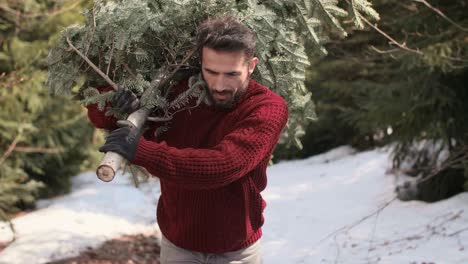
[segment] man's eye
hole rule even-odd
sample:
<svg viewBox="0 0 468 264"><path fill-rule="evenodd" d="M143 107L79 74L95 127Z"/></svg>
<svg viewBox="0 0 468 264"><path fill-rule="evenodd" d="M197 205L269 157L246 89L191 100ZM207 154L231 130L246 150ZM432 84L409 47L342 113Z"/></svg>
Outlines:
<svg viewBox="0 0 468 264"><path fill-rule="evenodd" d="M203 70L208 74L212 75L216 74L216 72L206 69Z"/></svg>

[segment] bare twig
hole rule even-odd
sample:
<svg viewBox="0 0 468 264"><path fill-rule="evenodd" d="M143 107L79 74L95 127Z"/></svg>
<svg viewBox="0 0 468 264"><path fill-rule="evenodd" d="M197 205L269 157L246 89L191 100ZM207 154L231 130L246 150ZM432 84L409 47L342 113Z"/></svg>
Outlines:
<svg viewBox="0 0 468 264"><path fill-rule="evenodd" d="M0 159L0 164L1 164L5 161L15 148L20 139L21 133L18 133L18 134L14 139L12 143L8 148L1 158Z"/></svg>
<svg viewBox="0 0 468 264"><path fill-rule="evenodd" d="M423 56L424 54L422 51L410 48L405 44L407 43L400 43L387 34L376 26L371 23L363 16L359 14L358 14L363 21L368 25L374 29L389 40L393 44L404 50ZM468 60L439 54L436 55L439 57L449 60L461 62L468 62Z"/></svg>
<svg viewBox="0 0 468 264"><path fill-rule="evenodd" d="M81 57L100 75L104 80L116 90L118 89L118 86L104 73L92 62L84 55L73 45L68 37L66 39L71 48Z"/></svg>
<svg viewBox="0 0 468 264"><path fill-rule="evenodd" d="M161 82L161 85L164 85L166 81L170 79L181 67L187 63L189 59L193 56L197 49L195 48L189 51L189 52L185 57L171 73Z"/></svg>
<svg viewBox="0 0 468 264"><path fill-rule="evenodd" d="M13 238L7 243L13 243L16 239L16 231L13 223L6 214L3 209L0 208L0 219L8 222L10 228L13 234Z"/></svg>
<svg viewBox="0 0 468 264"><path fill-rule="evenodd" d="M339 233L346 230L347 231L348 231L360 224L366 220L378 214L382 211L397 199L397 197L394 197L376 210L376 211L371 214L364 217L360 219L354 223L350 225L346 226L344 226L334 231L323 238L318 242L318 244L322 243L324 241L329 238L333 236L335 236Z"/></svg>
<svg viewBox="0 0 468 264"><path fill-rule="evenodd" d="M445 161L445 162L441 167L434 170L427 176L422 178L418 180L418 184L426 181L434 177L440 173L440 172L453 166L463 161L464 160L468 160L468 146L466 146L459 151L453 155L453 156L457 157Z"/></svg>
<svg viewBox="0 0 468 264"><path fill-rule="evenodd" d="M150 86L153 87L154 85L158 85L159 87L163 87L168 80L173 77L173 75L179 71L179 69L187 63L189 59L193 56L197 49L195 48L189 51L189 52L179 64L175 64L178 66L168 75L162 75L162 80L158 82L156 82L156 79L152 81ZM167 90L165 94L166 99L170 91L170 89L167 89Z"/></svg>
<svg viewBox="0 0 468 264"><path fill-rule="evenodd" d="M84 55L87 56L92 42L93 42L94 35L96 26L95 15L95 10L93 7L92 12L93 22L93 26L89 40L85 51ZM79 68L81 68L81 67L84 62L84 61L80 64ZM89 67L85 70L87 71L87 70Z"/></svg>
<svg viewBox="0 0 468 264"><path fill-rule="evenodd" d="M407 51L418 54L419 55L423 55L423 53L422 52L418 50L412 49L406 46L406 43L400 43L391 37L375 25L374 25L370 22L363 16L359 14L358 14L363 21L368 25L385 37L389 40L395 45Z"/></svg>
<svg viewBox="0 0 468 264"><path fill-rule="evenodd" d="M466 228L463 228L459 230L448 235L449 236L454 236L459 234L463 232L468 230L468 227L464 227Z"/></svg>
<svg viewBox="0 0 468 264"><path fill-rule="evenodd" d="M129 67L128 64L124 63L122 64L129 74L135 79L137 79L136 75L135 75Z"/></svg>
<svg viewBox="0 0 468 264"><path fill-rule="evenodd" d="M378 211L376 214L375 220L372 231L369 243L369 249L367 253L367 257L368 263L373 263L370 260L370 252L373 250L374 242L375 233L377 228L378 219L381 211Z"/></svg>
<svg viewBox="0 0 468 264"><path fill-rule="evenodd" d="M447 213L441 216L438 216L428 221L428 224L424 225L420 225L425 227L420 231L418 231L412 234L406 235L403 237L392 240L387 240L383 242L378 244L377 246L382 247L387 247L391 244L394 244L402 242L411 241L421 240L425 238L429 239L435 235L439 235L444 237L449 236L455 236L464 231L468 230L468 227L448 235L437 230L438 229L443 231L446 230L446 224L451 221L453 221L461 216L463 209L455 213L451 212Z"/></svg>
<svg viewBox="0 0 468 264"><path fill-rule="evenodd" d="M32 153L40 153L55 154L64 152L65 151L61 148L49 148L31 147L24 147L16 146L14 149L15 152Z"/></svg>
<svg viewBox="0 0 468 264"><path fill-rule="evenodd" d="M364 217L357 221L346 229L350 230L356 226L360 224L370 218L374 216L379 214L387 207L397 199L397 197L394 197L379 208L373 213Z"/></svg>
<svg viewBox="0 0 468 264"><path fill-rule="evenodd" d="M138 177L137 172L133 167L132 165L129 165L129 169L132 176L133 181L136 188L139 188L140 184Z"/></svg>
<svg viewBox="0 0 468 264"><path fill-rule="evenodd" d="M447 16L439 9L438 9L434 7L426 1L424 0L413 0L414 2L418 2L423 4L430 8L431 9L439 15L445 19L450 23L459 29L463 31L468 32L468 29L463 27L455 22Z"/></svg>
<svg viewBox="0 0 468 264"><path fill-rule="evenodd" d="M370 45L370 48L377 52L377 53L384 54L393 53L399 51L401 50L397 48L395 49L385 50L381 50L376 47L372 45Z"/></svg>
<svg viewBox="0 0 468 264"><path fill-rule="evenodd" d="M115 42L112 43L112 49L111 47L109 62L106 70L106 74L108 77L109 73L109 72L113 56L114 49L115 45Z"/></svg>
<svg viewBox="0 0 468 264"><path fill-rule="evenodd" d="M334 264L338 264L338 262L340 255L341 251L340 250L339 244L337 240L337 236L334 236L334 240L336 247L336 255L335 259Z"/></svg>

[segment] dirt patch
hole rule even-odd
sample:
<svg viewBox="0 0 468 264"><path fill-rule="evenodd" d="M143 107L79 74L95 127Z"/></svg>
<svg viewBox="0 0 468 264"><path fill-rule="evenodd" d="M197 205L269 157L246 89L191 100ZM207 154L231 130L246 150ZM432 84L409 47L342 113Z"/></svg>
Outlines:
<svg viewBox="0 0 468 264"><path fill-rule="evenodd" d="M98 248L89 248L78 256L66 259L64 259L47 263L51 264L118 264L160 264L159 260L160 250L158 239L158 237L154 235L133 235L131 236L125 236L115 239L106 242Z"/></svg>

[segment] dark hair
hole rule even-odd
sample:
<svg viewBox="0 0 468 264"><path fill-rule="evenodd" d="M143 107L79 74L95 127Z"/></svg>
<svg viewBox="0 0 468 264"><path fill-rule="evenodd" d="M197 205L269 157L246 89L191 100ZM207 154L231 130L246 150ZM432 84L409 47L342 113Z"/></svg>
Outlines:
<svg viewBox="0 0 468 264"><path fill-rule="evenodd" d="M209 19L200 24L197 30L196 45L198 49L200 57L201 58L203 48L206 47L219 51L243 51L247 59L253 58L256 42L256 36L254 32L246 26L233 17L231 16L224 17Z"/></svg>

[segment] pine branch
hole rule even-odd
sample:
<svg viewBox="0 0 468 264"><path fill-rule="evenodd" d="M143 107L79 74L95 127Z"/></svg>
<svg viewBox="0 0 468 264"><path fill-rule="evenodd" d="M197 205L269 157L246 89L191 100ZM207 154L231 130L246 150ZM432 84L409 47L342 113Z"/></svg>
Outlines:
<svg viewBox="0 0 468 264"><path fill-rule="evenodd" d="M397 41L391 37L386 33L376 26L371 23L363 16L359 14L357 14L364 22L375 30L382 35L391 41L391 43L395 44L396 45L402 49L416 54L420 55L424 54L421 51L409 48L410 47L407 47L405 43L402 44Z"/></svg>
<svg viewBox="0 0 468 264"><path fill-rule="evenodd" d="M92 39L93 39L96 27L95 12L95 8L94 8L90 11L92 12L93 24L93 25L89 39L84 55L87 56L90 48L91 47ZM78 68L81 68L84 62L85 62L83 59L83 61Z"/></svg>
<svg viewBox="0 0 468 264"><path fill-rule="evenodd" d="M400 43L391 37L386 33L382 30L368 21L366 18L361 15L358 14L360 17L364 22L375 30L386 38L390 40L390 42L402 49L412 53L414 53L420 56L423 56L424 54L422 51L410 48L405 44L407 43ZM435 56L449 60L460 62L468 62L468 60L453 57L444 55L436 54Z"/></svg>
<svg viewBox="0 0 468 264"><path fill-rule="evenodd" d="M418 180L417 183L418 184L425 182L434 177L438 175L442 171L461 163L464 161L468 160L468 146L466 146L451 156L455 156L455 158L452 158L445 161L443 165L439 168L433 169L433 171L428 175Z"/></svg>
<svg viewBox="0 0 468 264"><path fill-rule="evenodd" d="M116 90L118 89L118 86L104 73L91 61L76 48L72 43L68 37L67 36L66 40L72 49L82 58L93 68L95 72L99 74L104 80Z"/></svg>
<svg viewBox="0 0 468 264"><path fill-rule="evenodd" d="M413 1L421 3L425 5L435 12L450 23L459 29L463 31L468 32L468 28L465 28L455 22L443 13L443 12L429 4L427 1L423 0L413 0Z"/></svg>
<svg viewBox="0 0 468 264"><path fill-rule="evenodd" d="M185 57L176 67L167 77L162 80L160 85L159 86L161 87L169 80L175 75L175 73L179 71L182 66L183 66L190 60L197 50L195 47L194 49L190 50L188 54Z"/></svg>

